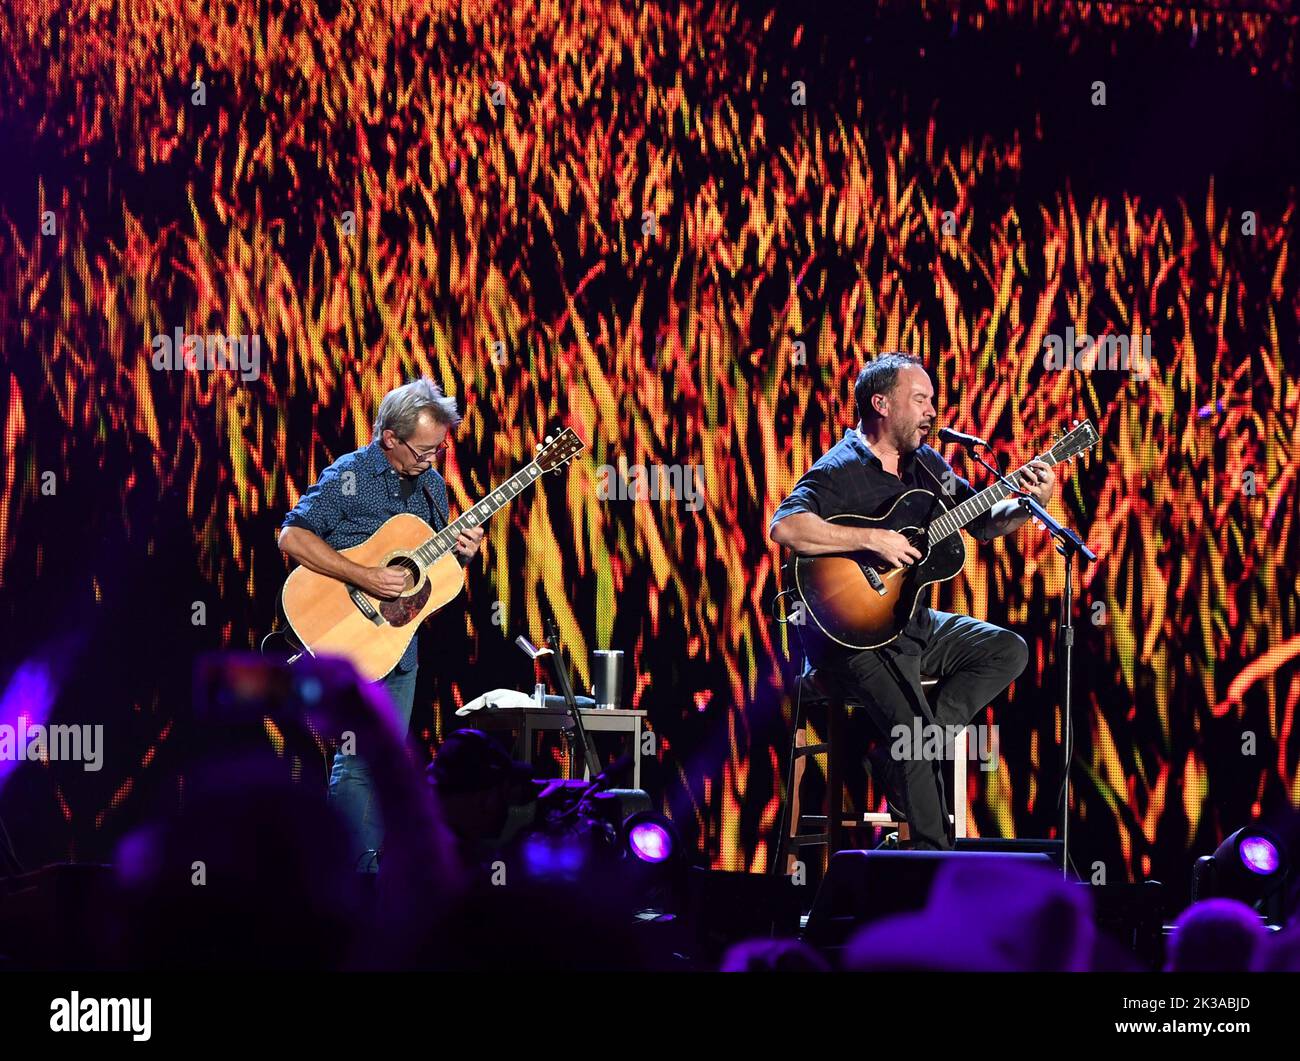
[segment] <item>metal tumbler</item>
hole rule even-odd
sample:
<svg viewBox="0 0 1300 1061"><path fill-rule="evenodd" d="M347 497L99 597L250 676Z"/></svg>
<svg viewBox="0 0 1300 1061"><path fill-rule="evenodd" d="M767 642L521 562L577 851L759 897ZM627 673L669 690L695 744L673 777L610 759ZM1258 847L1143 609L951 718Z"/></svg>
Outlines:
<svg viewBox="0 0 1300 1061"><path fill-rule="evenodd" d="M598 709L617 709L621 707L623 682L623 652L619 650L593 650L591 661L591 670L593 682L592 695Z"/></svg>

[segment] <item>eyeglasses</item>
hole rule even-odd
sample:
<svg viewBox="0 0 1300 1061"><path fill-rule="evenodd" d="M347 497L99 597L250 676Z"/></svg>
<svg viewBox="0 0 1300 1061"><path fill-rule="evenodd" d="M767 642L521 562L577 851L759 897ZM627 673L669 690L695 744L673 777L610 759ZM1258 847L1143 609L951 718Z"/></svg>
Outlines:
<svg viewBox="0 0 1300 1061"><path fill-rule="evenodd" d="M430 457L439 457L447 451L449 445L449 441L445 439L442 443L423 452L417 451L404 439L398 440L409 449L417 461L423 461Z"/></svg>

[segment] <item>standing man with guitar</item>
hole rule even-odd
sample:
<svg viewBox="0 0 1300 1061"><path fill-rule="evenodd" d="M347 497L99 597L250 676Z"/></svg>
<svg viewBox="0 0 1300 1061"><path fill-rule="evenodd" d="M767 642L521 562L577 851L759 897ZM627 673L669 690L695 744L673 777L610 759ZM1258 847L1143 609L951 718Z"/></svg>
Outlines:
<svg viewBox="0 0 1300 1061"><path fill-rule="evenodd" d="M848 555L874 566L860 595L896 593L897 574L930 559L926 526L898 530L836 521L838 517L878 517L891 510L910 489L934 494L931 513L944 514L977 494L925 440L936 420L933 386L919 359L888 352L866 365L858 376L854 393L860 422L812 466L777 510L768 531L772 540L801 557ZM1014 633L972 618L929 609L926 588L897 607L897 633L864 649L835 636L821 621L810 625L809 653L819 670L865 706L876 727L887 737L900 725L911 731L918 714L925 725L965 726L1021 673L1029 658L1024 640ZM914 848L950 849L953 840L938 762L926 761L916 748L901 762L883 755L872 759L873 774L908 822ZM983 541L1015 531L1028 517L1014 499L1006 499L969 522L966 529ZM1022 489L1045 505L1055 489L1055 476L1049 463L1035 459L1017 473ZM933 706L922 691L921 674L941 678L941 690ZM806 601L834 599L811 583L799 588ZM932 549L961 547L956 534Z"/></svg>
<svg viewBox="0 0 1300 1061"><path fill-rule="evenodd" d="M412 587L411 572L396 566L363 566L339 552L366 542L386 521L401 513L413 514L438 531L448 526L449 510L446 483L432 465L446 450L448 432L460 421L455 402L426 377L392 390L381 402L374 425L373 442L331 463L285 518L278 542L288 558L315 572L354 587L379 600L392 600ZM338 753L334 759L329 795L351 828L357 848L356 868L373 872L384 829L377 815L368 768L361 756ZM399 662L381 679L391 696L402 732L410 726L417 675L417 638L412 636ZM480 525L460 529L452 550L463 567L478 552L484 532Z"/></svg>

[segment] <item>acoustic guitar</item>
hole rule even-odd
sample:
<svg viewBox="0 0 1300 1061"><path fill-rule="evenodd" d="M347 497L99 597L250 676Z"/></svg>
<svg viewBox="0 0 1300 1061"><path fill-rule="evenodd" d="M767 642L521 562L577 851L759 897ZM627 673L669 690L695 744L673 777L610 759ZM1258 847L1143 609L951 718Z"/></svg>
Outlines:
<svg viewBox="0 0 1300 1061"><path fill-rule="evenodd" d="M857 650L879 648L896 639L912 615L923 590L929 585L953 579L963 568L967 551L958 531L1011 495L1012 489L999 481L959 505L949 508L937 494L923 489L910 489L889 504L888 509L873 517L847 514L830 517L827 522L867 528L883 528L902 533L921 554L920 561L905 567L892 567L869 552L794 557L791 563L794 587L817 628L835 643ZM1099 438L1090 420L1075 426L1038 459L1053 467L1094 446ZM1019 486L1027 464L1004 477Z"/></svg>
<svg viewBox="0 0 1300 1061"><path fill-rule="evenodd" d="M304 652L347 657L367 681L379 680L399 662L422 621L452 600L464 587L465 573L452 548L461 531L485 523L494 513L525 491L544 474L560 469L585 447L581 439L568 428L541 447L534 460L437 533L423 519L411 514L395 514L362 544L340 550L341 554L366 567L389 566L404 570L408 586L398 597L388 600L372 597L358 587L300 566L288 576L281 593L281 611Z"/></svg>

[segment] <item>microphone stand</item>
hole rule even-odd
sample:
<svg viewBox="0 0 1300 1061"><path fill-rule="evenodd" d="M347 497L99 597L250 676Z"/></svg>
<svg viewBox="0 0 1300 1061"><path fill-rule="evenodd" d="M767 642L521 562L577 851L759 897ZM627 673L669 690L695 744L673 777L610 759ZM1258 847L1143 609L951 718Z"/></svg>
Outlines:
<svg viewBox="0 0 1300 1061"><path fill-rule="evenodd" d="M569 744L571 762L575 757L574 739L581 747L589 778L595 783L601 775L598 756L588 736L563 658L557 625L550 609L543 604L543 621L550 647L538 649L522 636L517 638L516 643L535 661L543 655L551 655L556 680L573 724L571 728L564 731Z"/></svg>
<svg viewBox="0 0 1300 1061"><path fill-rule="evenodd" d="M1064 766L1062 820L1062 876L1068 876L1070 864L1069 851L1069 833L1072 759L1073 755L1072 686L1072 665L1074 641L1074 598L1073 569L1075 555L1081 555L1091 563L1098 557L1073 530L1059 523L1031 496L1005 477L998 468L988 463L977 451L977 446L969 445L965 447L970 456L984 467L1013 492L1022 510L1041 523L1056 542L1055 548L1065 561L1064 580L1060 603L1058 631L1058 665L1064 736Z"/></svg>

